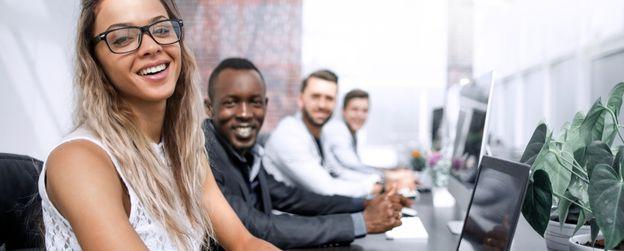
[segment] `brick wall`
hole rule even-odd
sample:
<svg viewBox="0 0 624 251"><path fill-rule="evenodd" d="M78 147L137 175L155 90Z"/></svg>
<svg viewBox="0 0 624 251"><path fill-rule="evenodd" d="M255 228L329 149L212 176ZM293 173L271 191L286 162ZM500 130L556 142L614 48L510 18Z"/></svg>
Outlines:
<svg viewBox="0 0 624 251"><path fill-rule="evenodd" d="M302 0L212 0L208 1L192 0L176 0L185 23L185 40L195 53L202 81L202 87L205 97L209 75L222 59L229 57L242 57L250 59L261 70L267 83L267 94L270 100L263 130L267 131L275 127L279 119L296 111L296 99L301 78L301 26Z"/></svg>

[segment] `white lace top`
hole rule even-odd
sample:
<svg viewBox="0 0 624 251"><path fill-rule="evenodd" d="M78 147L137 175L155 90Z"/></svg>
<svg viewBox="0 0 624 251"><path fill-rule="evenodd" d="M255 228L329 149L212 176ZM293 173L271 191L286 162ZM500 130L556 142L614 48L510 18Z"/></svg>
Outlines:
<svg viewBox="0 0 624 251"><path fill-rule="evenodd" d="M67 136L56 146L53 149L64 143L75 140L87 140L94 143L104 150L112 161L118 174L125 184L129 194L131 206L129 220L131 225L144 243L151 250L176 250L175 244L170 238L163 226L152 218L120 171L120 167L118 161L104 145L100 140L95 137L87 130L83 128L79 128ZM47 250L82 250L69 222L62 216L48 198L45 182L46 166L44 164L38 183L39 192L42 200L43 219L45 227L45 244ZM191 250L200 250L202 236L196 230L194 236L190 237L193 247L188 248ZM158 147L158 152L163 159L164 155L162 144L154 145L154 147Z"/></svg>

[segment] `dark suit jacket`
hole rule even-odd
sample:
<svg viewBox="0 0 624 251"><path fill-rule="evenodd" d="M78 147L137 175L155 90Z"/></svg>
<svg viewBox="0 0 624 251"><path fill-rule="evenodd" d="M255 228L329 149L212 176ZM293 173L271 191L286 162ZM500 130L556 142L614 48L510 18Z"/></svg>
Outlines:
<svg viewBox="0 0 624 251"><path fill-rule="evenodd" d="M261 202L259 208L254 207L250 199L251 193L250 189L238 168L239 160L232 153L233 149L226 140L216 134L214 127L209 119L203 123L206 140L206 148L208 153L213 174L222 192L247 229L255 236L268 241L281 248L286 248L320 246L330 246L339 244L350 243L355 238L353 222L350 213L362 211L364 206L354 202L353 198L341 196L323 196L290 186L277 181L262 168L261 168L257 177L260 189L259 195L257 199ZM270 212L274 209L298 215L284 214L277 215Z"/></svg>

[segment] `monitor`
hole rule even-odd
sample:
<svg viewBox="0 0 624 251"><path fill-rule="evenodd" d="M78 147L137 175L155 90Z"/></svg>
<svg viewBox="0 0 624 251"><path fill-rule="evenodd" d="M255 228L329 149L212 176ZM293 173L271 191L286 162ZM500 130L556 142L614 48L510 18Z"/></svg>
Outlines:
<svg viewBox="0 0 624 251"><path fill-rule="evenodd" d="M509 250L520 214L528 182L530 168L527 164L513 162L486 156L482 160L465 218L460 238L456 249L461 251L484 250Z"/></svg>
<svg viewBox="0 0 624 251"><path fill-rule="evenodd" d="M459 106L456 126L455 129L453 148L454 170L468 170L467 172L475 174L480 160L485 153L484 149L487 143L488 115L490 112L490 103L493 86L493 71L475 79L469 84L462 87L459 96Z"/></svg>
<svg viewBox="0 0 624 251"><path fill-rule="evenodd" d="M432 150L437 151L439 151L441 147L442 143L442 137L441 133L442 125L442 120L444 112L444 109L441 107L437 107L439 108L435 108L432 112L432 128L431 132L432 132L431 138L432 142Z"/></svg>
<svg viewBox="0 0 624 251"><path fill-rule="evenodd" d="M469 201L471 190L474 184L478 170L479 162L486 153L488 136L488 125L492 96L494 85L494 72L490 72L474 79L469 84L460 87L447 97L444 119L447 121L449 134L447 147L449 150L452 161L451 178L449 179L448 190L454 198L460 210L466 210ZM461 224L461 221L457 221L451 224Z"/></svg>

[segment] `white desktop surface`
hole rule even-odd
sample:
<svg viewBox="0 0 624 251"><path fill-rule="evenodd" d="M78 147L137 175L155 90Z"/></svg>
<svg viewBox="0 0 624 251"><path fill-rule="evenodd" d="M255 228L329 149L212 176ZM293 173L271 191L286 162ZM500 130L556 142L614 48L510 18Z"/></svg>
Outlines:
<svg viewBox="0 0 624 251"><path fill-rule="evenodd" d="M417 241L426 242L428 238L428 233L422 222L419 217L402 217L402 225L395 228L385 233L386 238L390 240L412 240Z"/></svg>

